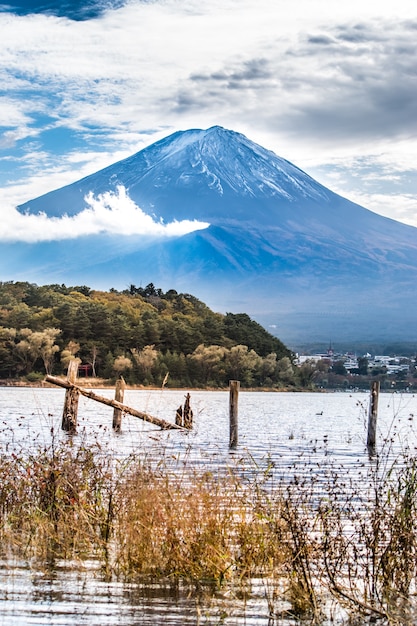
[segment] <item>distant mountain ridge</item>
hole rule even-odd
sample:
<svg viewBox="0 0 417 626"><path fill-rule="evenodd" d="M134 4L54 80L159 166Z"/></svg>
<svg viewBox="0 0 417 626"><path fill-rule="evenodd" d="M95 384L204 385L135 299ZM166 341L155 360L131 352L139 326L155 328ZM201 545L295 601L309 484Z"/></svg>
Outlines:
<svg viewBox="0 0 417 626"><path fill-rule="evenodd" d="M68 243L14 244L7 247L17 271L11 278L22 277L25 271L44 282L88 283L93 286L125 288L129 284L155 284L192 293L219 311L245 312L275 331L282 340L292 342L309 337L312 341L334 339L417 339L416 317L417 229L376 214L335 194L292 164L236 132L215 126L206 130L179 131L155 143L134 155L81 180L21 205L18 210L27 213L45 212L48 216L75 215L86 207L85 197L92 193L96 196L123 187L134 202L155 219L168 223L174 220L199 220L209 223L209 227L175 238L146 242L140 236L116 237L101 235L82 237Z"/></svg>

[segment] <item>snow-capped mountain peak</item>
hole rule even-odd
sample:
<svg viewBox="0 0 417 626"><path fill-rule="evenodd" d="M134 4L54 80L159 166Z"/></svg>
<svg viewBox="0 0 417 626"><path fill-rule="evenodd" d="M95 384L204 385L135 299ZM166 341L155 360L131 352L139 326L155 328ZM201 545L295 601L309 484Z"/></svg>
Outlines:
<svg viewBox="0 0 417 626"><path fill-rule="evenodd" d="M329 202L329 191L291 163L249 140L242 134L216 126L204 130L195 129L177 132L157 142L128 158L106 168L71 185L26 203L19 208L22 212L36 213L42 211L51 216L58 216L61 211L55 197L66 193L72 202L67 202L65 209L71 216L85 207L83 200L90 192L97 195L123 186L135 202L146 202L146 193L141 193L140 188L166 189L187 195L190 189L200 195L217 195L272 198L276 197L295 202L300 197L323 202Z"/></svg>
<svg viewBox="0 0 417 626"><path fill-rule="evenodd" d="M341 197L323 186L293 164L236 132L214 125L207 130L195 129L177 132L151 145L130 157L81 180L28 202L19 208L24 214L44 212L47 216L78 215L94 204L97 198L106 198L106 208L112 210L112 201L127 202L136 216L135 205L154 225L168 225L175 236L156 239L134 231L122 235L99 231L94 235L73 240L68 248L60 244L9 247L2 276L14 279L17 271L24 280L122 288L129 284L154 284L195 294L215 309L249 313L261 322L274 324L283 340L308 334L310 339L346 337L416 336L417 229L380 216ZM177 223L191 226L182 230L173 228Z"/></svg>

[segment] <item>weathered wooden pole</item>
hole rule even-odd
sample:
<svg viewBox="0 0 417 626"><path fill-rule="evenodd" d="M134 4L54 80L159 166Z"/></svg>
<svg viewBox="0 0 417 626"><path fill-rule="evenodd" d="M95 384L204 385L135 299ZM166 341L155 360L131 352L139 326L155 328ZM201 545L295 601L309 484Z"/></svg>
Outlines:
<svg viewBox="0 0 417 626"><path fill-rule="evenodd" d="M240 381L232 380L229 383L229 410L230 430L229 447L233 449L237 447L238 441L238 398L240 385Z"/></svg>
<svg viewBox="0 0 417 626"><path fill-rule="evenodd" d="M187 393L186 398L184 405L183 416L183 426L188 429L191 430L193 426L193 412L190 405L190 395L191 394Z"/></svg>
<svg viewBox="0 0 417 626"><path fill-rule="evenodd" d="M380 381L373 381L371 387L368 421L367 446L371 449L375 448L376 442L376 428L377 420L378 404L380 388Z"/></svg>
<svg viewBox="0 0 417 626"><path fill-rule="evenodd" d="M176 425L180 426L189 430L191 430L193 426L193 412L190 405L190 395L191 394L187 393L186 398L184 405L184 409L181 404L176 411L175 420Z"/></svg>
<svg viewBox="0 0 417 626"><path fill-rule="evenodd" d="M175 424L180 427L183 427L184 425L183 414L183 409L181 404L176 411L175 420Z"/></svg>
<svg viewBox="0 0 417 626"><path fill-rule="evenodd" d="M122 376L116 381L115 392L115 401L123 404L125 387L125 382ZM115 432L121 432L122 417L123 411L119 408L114 408L113 417L113 428Z"/></svg>
<svg viewBox="0 0 417 626"><path fill-rule="evenodd" d="M69 363L67 373L67 381L72 385L67 390L65 396L64 406L62 420L62 430L72 433L75 433L77 428L77 419L78 409L79 393L78 388L74 386L77 379L79 361L72 359Z"/></svg>

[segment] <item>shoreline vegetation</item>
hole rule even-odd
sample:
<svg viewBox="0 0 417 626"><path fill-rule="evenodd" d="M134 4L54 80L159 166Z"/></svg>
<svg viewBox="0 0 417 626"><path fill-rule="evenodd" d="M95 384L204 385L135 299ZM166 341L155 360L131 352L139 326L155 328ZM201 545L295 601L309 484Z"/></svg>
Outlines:
<svg viewBox="0 0 417 626"><path fill-rule="evenodd" d="M241 385L241 392L249 392L298 393L325 393L344 392L348 393L363 392L369 392L373 382L380 381L380 393L417 393L417 380L414 373L410 381L404 381L402 385L396 384L390 380L387 384L378 376L373 375L365 376L351 380L349 386L337 380L333 386L327 380L325 385L321 385L319 381L315 384L311 383L306 386L291 385L257 386ZM161 389L191 391L229 391L229 384L219 385L175 385L169 384L165 385L134 383L125 382L125 390L161 391ZM47 381L45 376L36 376L36 380L29 380L25 377L0 379L0 387L41 388L51 388L55 386ZM118 379L114 378L108 379L89 377L77 378L77 385L86 388L103 389L114 389ZM66 378L66 372L62 372L61 378Z"/></svg>
<svg viewBox="0 0 417 626"><path fill-rule="evenodd" d="M131 384L125 384L125 390L161 391L164 388L173 391L177 390L184 391L214 391L218 392L220 391L229 392L229 386L217 387L197 387L185 386L175 387L171 386L167 387L161 387L153 385ZM12 380L8 379L0 379L0 387L39 388L37 389L50 388L56 388L56 386L45 379L33 382L25 380L17 379ZM241 392L272 392L277 393L300 392L306 392L311 393L317 392L321 393L333 390L327 390L316 388L311 389L288 387L244 387ZM111 379L85 378L77 378L77 385L86 389L90 388L108 390L114 389L116 381ZM61 377L65 380L65 376Z"/></svg>
<svg viewBox="0 0 417 626"><path fill-rule="evenodd" d="M127 385L159 388L169 378L168 385L173 388L226 388L230 379L238 379L244 387L267 387L306 386L301 372L295 366L292 352L278 339L244 313L216 313L191 294L179 293L172 289L165 292L151 284L144 288L133 286L123 291L95 291L86 286L45 285L40 287L26 282L0 282L0 380L40 382L48 375L63 375L72 359L77 359L79 366L79 377L116 381L122 375Z"/></svg>
<svg viewBox="0 0 417 626"><path fill-rule="evenodd" d="M285 479L277 479L268 458L262 467L243 453L235 462L218 469L191 468L183 458L173 459L168 452L157 460L136 453L119 459L103 454L99 444L86 447L81 440L55 441L52 435L50 444L30 453L2 450L0 457L0 556L7 563L19 558L49 568L63 560L82 564L92 560L98 564L102 579L141 584L163 583L188 586L191 594L198 594L204 587L208 594L232 592L237 600L250 596L254 580L262 583L270 626L284 619L317 624L329 623L328 609L346 617L344 623L364 623L351 620L377 620L384 624L412 624L415 607L417 536L417 459L406 454L388 465L384 454L376 458L363 473L361 483L334 464L330 464L324 481L310 472L298 473L294 466Z"/></svg>
<svg viewBox="0 0 417 626"><path fill-rule="evenodd" d="M0 283L0 379L7 385L19 382L41 384L46 375L62 376L66 373L69 362L75 359L79 365L78 379L89 379L88 385L93 385L96 378L114 383L121 376L131 388L160 388L165 385L174 389L227 389L230 380L240 380L241 389L292 390L341 389L346 390L369 389L372 380L378 380L382 389L417 390L417 360L410 357L407 372L403 367L392 377L386 367L368 367L368 358L358 357L358 368L347 371L343 362L324 357L318 360L314 357L297 363L295 354L280 340L244 313L215 313L193 295L169 290L165 292L151 284L143 288L132 285L126 290L97 291L85 286L45 285L9 281Z"/></svg>

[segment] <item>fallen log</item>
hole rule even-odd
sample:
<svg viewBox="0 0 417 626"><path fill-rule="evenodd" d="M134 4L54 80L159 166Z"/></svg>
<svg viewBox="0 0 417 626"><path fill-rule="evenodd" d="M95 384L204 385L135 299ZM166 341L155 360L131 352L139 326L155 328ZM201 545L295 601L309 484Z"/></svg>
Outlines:
<svg viewBox="0 0 417 626"><path fill-rule="evenodd" d="M68 381L49 375L44 379L48 382L66 389L73 389L78 391L82 395L93 400L120 410L123 412L139 418L147 422L154 424L164 430L172 429L183 430L187 430L178 425L150 415L132 408L117 401L103 397L91 391L88 391Z"/></svg>

